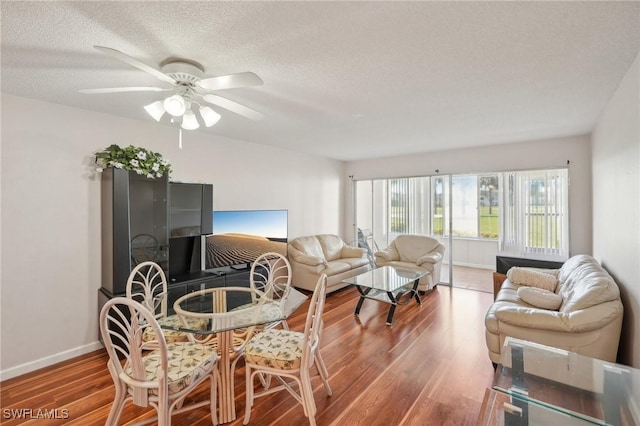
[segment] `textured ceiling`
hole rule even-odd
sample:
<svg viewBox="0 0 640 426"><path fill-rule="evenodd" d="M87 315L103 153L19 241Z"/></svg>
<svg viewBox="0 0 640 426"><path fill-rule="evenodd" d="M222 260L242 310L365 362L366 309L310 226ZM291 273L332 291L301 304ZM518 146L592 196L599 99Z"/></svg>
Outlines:
<svg viewBox="0 0 640 426"><path fill-rule="evenodd" d="M345 160L351 160L588 133L640 49L640 2L105 2L53 2L1 1L1 88L6 93L152 122L141 106L163 97L160 93L80 94L79 89L105 87L163 85L159 80L94 49L92 45L110 46L156 68L167 57L187 57L204 65L207 77L252 70L266 82L262 87L223 90L218 93L266 114L258 123L218 108L223 118L212 128L200 131Z"/></svg>

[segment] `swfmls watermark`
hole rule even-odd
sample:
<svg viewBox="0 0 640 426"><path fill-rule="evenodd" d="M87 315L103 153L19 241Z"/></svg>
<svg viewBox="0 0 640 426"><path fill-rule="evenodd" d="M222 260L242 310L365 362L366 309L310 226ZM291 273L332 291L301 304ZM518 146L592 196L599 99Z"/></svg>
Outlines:
<svg viewBox="0 0 640 426"><path fill-rule="evenodd" d="M2 419L22 419L26 420L41 419L67 419L71 416L69 410L64 408L60 409L32 408L16 408L12 409L2 409Z"/></svg>

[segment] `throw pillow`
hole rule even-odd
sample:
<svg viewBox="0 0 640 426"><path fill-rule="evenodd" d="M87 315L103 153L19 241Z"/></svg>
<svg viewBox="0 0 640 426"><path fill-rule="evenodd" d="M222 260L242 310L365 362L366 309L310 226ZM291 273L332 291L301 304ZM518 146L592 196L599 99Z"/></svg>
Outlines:
<svg viewBox="0 0 640 426"><path fill-rule="evenodd" d="M529 304L539 308L557 311L560 307L562 303L562 297L559 295L550 291L539 288L523 286L518 289L517 293L519 298Z"/></svg>
<svg viewBox="0 0 640 426"><path fill-rule="evenodd" d="M553 292L556 288L557 284L557 278L553 275L527 268L521 267L512 267L507 272L507 277L511 282L515 284L540 288Z"/></svg>

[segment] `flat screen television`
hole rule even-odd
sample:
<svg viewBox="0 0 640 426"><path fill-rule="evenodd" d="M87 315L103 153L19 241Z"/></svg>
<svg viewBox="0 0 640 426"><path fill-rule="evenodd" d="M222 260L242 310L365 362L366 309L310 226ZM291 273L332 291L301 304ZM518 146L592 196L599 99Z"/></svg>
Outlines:
<svg viewBox="0 0 640 426"><path fill-rule="evenodd" d="M287 256L288 220L288 210L239 210L237 211L212 211L212 234L206 237L206 250L205 269L213 269L227 267L233 267L237 269L248 268L255 259L266 252L273 252Z"/></svg>

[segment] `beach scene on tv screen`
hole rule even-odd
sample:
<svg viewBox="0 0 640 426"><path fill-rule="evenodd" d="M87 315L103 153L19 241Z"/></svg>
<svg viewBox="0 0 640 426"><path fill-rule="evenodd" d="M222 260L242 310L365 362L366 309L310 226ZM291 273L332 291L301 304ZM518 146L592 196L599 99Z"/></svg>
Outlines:
<svg viewBox="0 0 640 426"><path fill-rule="evenodd" d="M275 252L287 256L287 210L254 210L252 211L213 211L213 234L207 237L206 250L206 269L252 263L259 256L268 252Z"/></svg>

